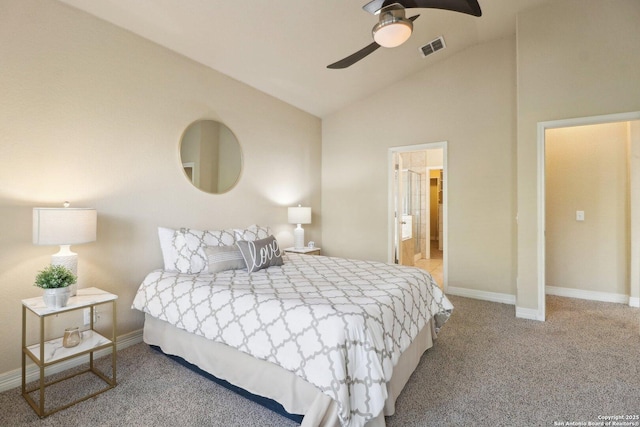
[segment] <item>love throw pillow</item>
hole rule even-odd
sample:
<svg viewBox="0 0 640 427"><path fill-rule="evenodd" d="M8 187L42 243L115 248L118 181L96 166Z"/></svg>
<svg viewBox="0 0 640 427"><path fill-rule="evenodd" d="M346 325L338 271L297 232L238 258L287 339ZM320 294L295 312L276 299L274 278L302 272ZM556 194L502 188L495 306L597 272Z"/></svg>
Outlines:
<svg viewBox="0 0 640 427"><path fill-rule="evenodd" d="M249 273L253 272L272 266L284 265L281 252L275 237L273 235L263 239L252 241L238 241L236 244L241 252L247 267Z"/></svg>

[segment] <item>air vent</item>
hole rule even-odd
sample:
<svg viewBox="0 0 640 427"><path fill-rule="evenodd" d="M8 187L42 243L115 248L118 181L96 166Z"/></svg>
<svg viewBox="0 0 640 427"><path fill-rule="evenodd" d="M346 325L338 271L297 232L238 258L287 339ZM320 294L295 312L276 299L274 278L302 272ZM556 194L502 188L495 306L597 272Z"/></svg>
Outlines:
<svg viewBox="0 0 640 427"><path fill-rule="evenodd" d="M437 51L445 48L446 46L443 36L441 36L427 44L420 47L419 50L422 56L425 57Z"/></svg>

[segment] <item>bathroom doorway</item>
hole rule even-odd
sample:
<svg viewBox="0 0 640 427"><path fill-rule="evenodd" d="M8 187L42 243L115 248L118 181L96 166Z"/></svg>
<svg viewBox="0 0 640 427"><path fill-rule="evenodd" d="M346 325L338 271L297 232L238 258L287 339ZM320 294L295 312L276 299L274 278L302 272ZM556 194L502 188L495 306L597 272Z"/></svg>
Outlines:
<svg viewBox="0 0 640 427"><path fill-rule="evenodd" d="M390 169L389 192L389 262L422 268L430 272L438 284L444 289L446 282L446 161L446 142L413 146L391 148L389 152Z"/></svg>

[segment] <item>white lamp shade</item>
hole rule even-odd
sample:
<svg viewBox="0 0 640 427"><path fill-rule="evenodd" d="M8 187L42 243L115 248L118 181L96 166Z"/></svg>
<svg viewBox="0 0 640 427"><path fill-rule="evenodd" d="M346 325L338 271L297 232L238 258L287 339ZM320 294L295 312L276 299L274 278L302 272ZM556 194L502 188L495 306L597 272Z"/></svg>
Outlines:
<svg viewBox="0 0 640 427"><path fill-rule="evenodd" d="M97 213L94 208L33 208L33 243L36 245L71 245L92 242L96 240L96 233Z"/></svg>
<svg viewBox="0 0 640 427"><path fill-rule="evenodd" d="M288 222L291 224L311 224L311 207L303 207L299 206L297 207L288 207Z"/></svg>

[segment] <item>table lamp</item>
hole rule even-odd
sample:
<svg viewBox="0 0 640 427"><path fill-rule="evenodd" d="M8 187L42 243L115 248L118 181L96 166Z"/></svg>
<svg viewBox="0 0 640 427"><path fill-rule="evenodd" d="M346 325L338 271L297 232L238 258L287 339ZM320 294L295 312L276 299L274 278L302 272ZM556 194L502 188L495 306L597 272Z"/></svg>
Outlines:
<svg viewBox="0 0 640 427"><path fill-rule="evenodd" d="M297 226L294 230L294 249L300 249L304 248L304 230L300 224L311 224L311 208L299 205L296 207L288 207L288 222L291 224L297 224Z"/></svg>
<svg viewBox="0 0 640 427"><path fill-rule="evenodd" d="M70 208L66 201L63 208L33 208L33 244L38 245L60 245L60 250L51 256L51 265L62 265L77 275L77 254L70 250L70 245L92 242L96 240L97 211L93 208ZM77 286L71 285L71 296L75 295Z"/></svg>

